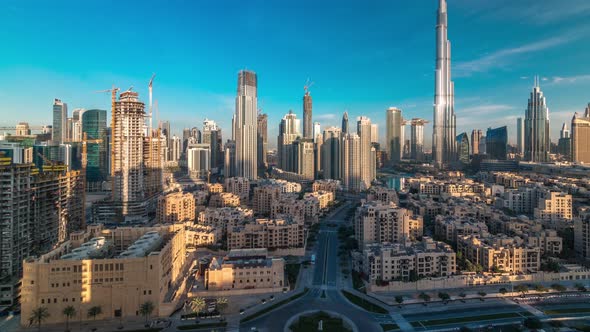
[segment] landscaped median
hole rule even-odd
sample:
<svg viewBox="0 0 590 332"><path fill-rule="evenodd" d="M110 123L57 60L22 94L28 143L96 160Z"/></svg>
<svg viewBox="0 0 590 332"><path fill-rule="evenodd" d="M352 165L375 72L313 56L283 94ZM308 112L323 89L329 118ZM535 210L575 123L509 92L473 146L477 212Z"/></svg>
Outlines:
<svg viewBox="0 0 590 332"><path fill-rule="evenodd" d="M556 309L544 310L543 312L547 315L552 315L571 314L575 314L590 313L590 308L565 308L561 309Z"/></svg>
<svg viewBox="0 0 590 332"><path fill-rule="evenodd" d="M290 297L273 304L259 311L247 316L240 320L240 323L244 323L250 321L263 315L279 307L295 300L305 295L310 290L306 287L303 292L294 295Z"/></svg>
<svg viewBox="0 0 590 332"><path fill-rule="evenodd" d="M505 313L492 314L476 316L461 317L429 320L417 321L410 322L413 327L426 327L451 324L468 323L480 321L485 321L501 319L518 318L522 318L527 317L532 315L528 312L509 312Z"/></svg>
<svg viewBox="0 0 590 332"><path fill-rule="evenodd" d="M351 302L356 305L370 312L372 312L382 314L387 314L390 312L389 311L382 307L378 305L372 303L364 299L345 290L341 290L342 294Z"/></svg>

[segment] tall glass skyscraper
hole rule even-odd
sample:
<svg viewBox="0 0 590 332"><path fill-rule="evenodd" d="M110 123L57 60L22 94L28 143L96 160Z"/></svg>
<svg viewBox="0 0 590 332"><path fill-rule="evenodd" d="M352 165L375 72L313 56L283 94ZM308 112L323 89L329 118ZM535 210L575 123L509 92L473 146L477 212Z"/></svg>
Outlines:
<svg viewBox="0 0 590 332"><path fill-rule="evenodd" d="M464 164L468 164L470 160L470 147L468 135L464 132L456 136L456 142L458 149L458 158L460 162Z"/></svg>
<svg viewBox="0 0 590 332"><path fill-rule="evenodd" d="M402 149L404 137L403 136L402 129L403 123L402 112L399 108L391 107L386 110L386 146L388 157L389 163L392 164L398 163L400 161L402 154Z"/></svg>
<svg viewBox="0 0 590 332"><path fill-rule="evenodd" d="M533 89L530 94L527 109L525 115L525 122L524 126L525 130L525 151L524 155L525 160L535 162L547 162L549 159L550 147L549 124L549 110L546 103L546 99L539 87L539 80L536 76Z"/></svg>
<svg viewBox="0 0 590 332"><path fill-rule="evenodd" d="M88 140L103 140L99 143L87 143L87 159L86 180L89 184L88 189L91 190L95 189L100 190L100 183L106 180L108 175L107 144L107 127L106 129L107 114L106 110L93 109L85 111L82 115L82 132L86 134Z"/></svg>
<svg viewBox="0 0 590 332"><path fill-rule="evenodd" d="M58 99L54 99L53 108L53 122L52 139L53 143L58 145L66 141L67 135L67 114L68 116L67 108L67 104Z"/></svg>
<svg viewBox="0 0 590 332"><path fill-rule="evenodd" d="M507 143L508 139L507 128L508 127L505 126L494 129L490 128L489 127L486 133L486 153L489 159L493 159L502 160L506 160L507 156Z"/></svg>
<svg viewBox="0 0 590 332"><path fill-rule="evenodd" d="M245 177L251 180L257 179L257 116L258 112L257 105L257 77L256 73L252 71L243 70L238 73L238 80L236 102L236 107L233 122L233 138L235 141L235 171L237 176Z"/></svg>

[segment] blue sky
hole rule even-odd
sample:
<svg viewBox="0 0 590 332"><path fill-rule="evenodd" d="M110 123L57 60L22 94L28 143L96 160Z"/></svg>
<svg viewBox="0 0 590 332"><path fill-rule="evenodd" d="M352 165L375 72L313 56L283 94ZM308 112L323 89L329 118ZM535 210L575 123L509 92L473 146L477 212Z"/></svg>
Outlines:
<svg viewBox="0 0 590 332"><path fill-rule="evenodd" d="M269 114L269 143L274 147L279 119L292 108L301 118L303 86L308 77L313 80L314 120L325 126L339 124L342 113L348 109L352 119L365 114L380 125L380 136L384 136L385 109L390 106L402 107L404 117L432 117L435 22L438 0L295 1L55 1L4 0L0 16L0 36L3 46L0 56L0 127L24 120L36 125L50 123L52 98L59 98L68 103L70 111L77 107L110 109L110 96L92 93L115 84L124 89L132 85L147 102L147 84L152 73L157 74L154 86L154 99L158 100L160 119L170 120L174 132L180 133L182 127L200 126L205 117L216 120L222 127L227 139L234 105L237 72L244 68L255 70L259 77L259 107ZM512 138L516 116L523 116L534 75L542 76L541 85L549 104L553 140L564 121L570 121L574 111L582 111L590 99L590 25L586 19L590 13L590 1L582 0L449 0L449 36L452 46L458 132L507 124ZM431 123L426 132L428 143Z"/></svg>

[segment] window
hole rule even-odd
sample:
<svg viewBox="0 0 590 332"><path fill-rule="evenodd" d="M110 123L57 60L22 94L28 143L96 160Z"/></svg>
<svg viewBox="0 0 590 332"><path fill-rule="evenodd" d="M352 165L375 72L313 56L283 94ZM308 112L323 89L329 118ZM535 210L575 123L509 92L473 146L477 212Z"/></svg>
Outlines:
<svg viewBox="0 0 590 332"><path fill-rule="evenodd" d="M43 299L41 299L41 304L44 304L45 302L45 300Z"/></svg>

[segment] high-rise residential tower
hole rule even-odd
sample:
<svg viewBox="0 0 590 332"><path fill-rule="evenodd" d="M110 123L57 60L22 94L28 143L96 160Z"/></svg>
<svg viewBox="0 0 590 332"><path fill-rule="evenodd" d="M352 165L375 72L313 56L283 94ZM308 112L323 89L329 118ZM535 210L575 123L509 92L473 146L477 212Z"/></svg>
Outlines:
<svg viewBox="0 0 590 332"><path fill-rule="evenodd" d="M585 110L584 115L580 115L576 112L572 119L571 127L572 149L572 161L580 163L590 163L590 102Z"/></svg>
<svg viewBox="0 0 590 332"><path fill-rule="evenodd" d="M508 137L507 126L495 128L496 129L488 128L486 134L486 155L491 159L502 160L506 160L507 156L507 149Z"/></svg>
<svg viewBox="0 0 590 332"><path fill-rule="evenodd" d="M524 135L524 122L522 117L518 117L517 119L516 126L516 136L517 152L520 156L524 155L524 140L525 142Z"/></svg>
<svg viewBox="0 0 590 332"><path fill-rule="evenodd" d="M549 159L550 147L549 124L549 110L546 103L546 99L541 90L539 84L539 80L537 76L528 101L528 106L525 115L525 150L524 157L526 161L539 162L547 162Z"/></svg>
<svg viewBox="0 0 590 332"><path fill-rule="evenodd" d="M58 145L64 143L67 139L67 117L68 113L67 108L67 104L62 102L60 99L54 99L53 108L53 118L52 141Z"/></svg>
<svg viewBox="0 0 590 332"><path fill-rule="evenodd" d="M98 140L87 144L87 161L86 172L87 190L92 191L100 191L102 182L106 180L109 172L108 163L108 157L107 152L108 148L106 122L107 120L107 112L104 110L92 109L85 111L82 115L82 132L86 134L88 140Z"/></svg>
<svg viewBox="0 0 590 332"><path fill-rule="evenodd" d="M571 160L571 148L572 150L570 131L567 126L567 123L564 122L560 131L560 137L558 141L558 151L561 156L567 160Z"/></svg>
<svg viewBox="0 0 590 332"><path fill-rule="evenodd" d="M314 143L312 139L304 138L298 138L293 145L294 156L295 162L296 173L300 175L304 178L309 180L313 180L315 176L314 146Z"/></svg>
<svg viewBox="0 0 590 332"><path fill-rule="evenodd" d="M222 132L220 127L213 120L205 119L203 122L203 128L200 141L196 141L204 144L208 144L210 147L210 168L213 169L220 167L223 158L222 155Z"/></svg>
<svg viewBox="0 0 590 332"><path fill-rule="evenodd" d="M312 96L311 96L307 86L305 88L305 93L303 99L303 138L313 139L312 105Z"/></svg>
<svg viewBox="0 0 590 332"><path fill-rule="evenodd" d="M297 138L301 136L300 129L300 119L297 119L296 114L291 111L282 118L279 127L279 131L277 149L278 167L285 171L292 172L296 172L295 156L293 148L293 144Z"/></svg>
<svg viewBox="0 0 590 332"><path fill-rule="evenodd" d="M468 164L470 160L470 146L468 136L465 132L464 132L456 136L456 140L458 148L458 159L461 163L466 164Z"/></svg>
<svg viewBox="0 0 590 332"><path fill-rule="evenodd" d="M318 141L317 140L318 135L322 135L320 122L314 122L313 129L313 137L314 141Z"/></svg>
<svg viewBox="0 0 590 332"><path fill-rule="evenodd" d="M116 119L113 130L114 173L113 175L114 187L113 197L116 204L121 206L121 210L120 215L123 220L132 219L145 215L144 197L143 142L143 127L145 123L144 117L145 115L144 109L146 105L138 99L138 92L127 91L120 94L119 99L115 104Z"/></svg>
<svg viewBox="0 0 590 332"><path fill-rule="evenodd" d="M390 164L394 164L399 162L401 158L402 154L403 141L402 130L402 122L403 124L402 112L399 108L391 107L386 110L386 146L388 158Z"/></svg>
<svg viewBox="0 0 590 332"><path fill-rule="evenodd" d="M346 135L349 131L349 126L348 113L346 110L343 115L341 129L342 135Z"/></svg>
<svg viewBox="0 0 590 332"><path fill-rule="evenodd" d="M341 178L341 142L342 132L340 128L336 127L328 127L324 129L323 138L323 142L321 148L321 159L323 174L325 179L333 179L337 180Z"/></svg>
<svg viewBox="0 0 590 332"><path fill-rule="evenodd" d="M435 166L441 168L457 159L456 132L456 118L454 110L454 84L451 80L451 46L450 42L447 38L447 7L446 0L440 0L437 18L436 33L436 58L435 81L434 106L433 138L432 142L433 146L432 151Z"/></svg>
<svg viewBox="0 0 590 332"><path fill-rule="evenodd" d="M418 118L413 118L410 123L411 124L410 141L410 158L417 161L424 161L424 124L429 123L426 120Z"/></svg>
<svg viewBox="0 0 590 332"><path fill-rule="evenodd" d="M482 130L478 129L473 129L471 135L471 151L472 155L476 155L480 154L480 152L479 145L480 145L483 134Z"/></svg>
<svg viewBox="0 0 590 332"><path fill-rule="evenodd" d="M257 120L257 152L258 168L265 168L268 166L267 163L268 135L268 114L259 114Z"/></svg>
<svg viewBox="0 0 590 332"><path fill-rule="evenodd" d="M375 177L375 171L372 165L374 165L373 157L374 157L371 151L372 147L371 143L372 125L370 119L364 116L358 117L357 126L357 132L359 137L360 177L360 184L362 189L367 189L371 187L371 183Z"/></svg>
<svg viewBox="0 0 590 332"><path fill-rule="evenodd" d="M347 190L357 192L363 190L363 182L361 179L361 170L362 166L361 155L361 139L357 134L353 133L354 134L345 134L342 143L342 181L343 185ZM366 165L367 168L370 165Z"/></svg>
<svg viewBox="0 0 590 332"><path fill-rule="evenodd" d="M379 143L379 137L378 128L378 124L374 123L373 125L372 123L371 134L371 142L374 143Z"/></svg>
<svg viewBox="0 0 590 332"><path fill-rule="evenodd" d="M251 180L257 180L257 161L258 157L257 148L257 114L258 110L257 103L257 76L255 72L246 70L241 70L238 75L236 103L236 108L233 120L233 138L235 142L235 168L236 176L245 177Z"/></svg>

